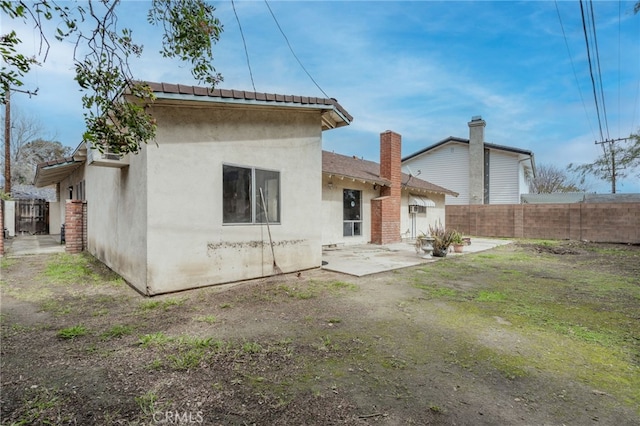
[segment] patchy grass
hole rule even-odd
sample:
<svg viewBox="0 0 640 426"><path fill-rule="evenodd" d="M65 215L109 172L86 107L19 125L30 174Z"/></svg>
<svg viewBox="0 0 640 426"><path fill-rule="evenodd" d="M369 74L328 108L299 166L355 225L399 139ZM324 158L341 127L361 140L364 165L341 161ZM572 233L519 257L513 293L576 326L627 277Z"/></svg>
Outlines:
<svg viewBox="0 0 640 426"><path fill-rule="evenodd" d="M85 336L90 331L83 325L77 325L62 329L58 331L57 336L63 339L74 339L78 337Z"/></svg>
<svg viewBox="0 0 640 426"><path fill-rule="evenodd" d="M636 336L640 335L640 326L637 320L639 288L636 278L612 271L602 272L602 267L588 268L577 266L571 258L555 256L540 250L540 255L528 250L514 252L508 247L444 262L434 269L437 275L413 277L413 286L424 290L428 303L446 302L446 305L430 306L436 316L436 321L464 332L464 345L456 339L450 339L452 361L466 368L491 368L502 372L509 378L525 377L534 369L557 377L574 376L596 388L619 396L629 403L640 403L640 356ZM507 334L515 327L519 334L526 335L528 351L520 355L485 347L479 337L489 327L497 327ZM590 251L608 256L637 257L637 252L616 248L596 249ZM463 289L448 287L460 281L475 283ZM456 274L456 279L449 283L440 281L440 277ZM560 247L558 242L541 242L542 247ZM506 340L503 348L518 344ZM492 339L504 339L504 334L498 333Z"/></svg>
<svg viewBox="0 0 640 426"><path fill-rule="evenodd" d="M115 325L101 335L102 339L106 340L110 339L121 338L132 334L135 328L130 325Z"/></svg>
<svg viewBox="0 0 640 426"><path fill-rule="evenodd" d="M161 346L171 341L171 339L162 332L155 332L157 333L145 334L140 337L138 342L141 346L145 347L152 346Z"/></svg>
<svg viewBox="0 0 640 426"><path fill-rule="evenodd" d="M601 424L636 424L640 418L639 290L637 268L640 250L611 246L594 248L580 243L526 241L486 252L448 258L422 266L361 278L342 278L320 271L316 275L207 289L144 300L127 288L100 285L111 281L91 263L88 268L102 278L90 287L91 278L73 280L63 286L44 277L45 264L33 273L36 280L19 283L12 274L0 290L29 296L17 300L54 313L37 324L15 321L13 314L2 315L3 357L3 421L7 424L148 424L161 410L203 412L204 424L269 423L296 424L361 424L390 422L401 424L502 424L508 419L527 419L527 424L589 424L596 417ZM28 259L20 259L10 270L26 272ZM55 292L46 299L42 289Z"/></svg>
<svg viewBox="0 0 640 426"><path fill-rule="evenodd" d="M158 309L168 310L174 307L183 305L186 299L167 298L163 300L154 299L145 301L139 304L139 308L144 312L153 310Z"/></svg>
<svg viewBox="0 0 640 426"><path fill-rule="evenodd" d="M194 320L198 322L204 322L209 324L213 324L217 322L217 319L215 315L204 315L200 316L194 317Z"/></svg>
<svg viewBox="0 0 640 426"><path fill-rule="evenodd" d="M71 423L73 418L70 414L60 416L60 409L67 401L61 397L58 389L34 385L30 387L25 394L23 403L20 411L17 417L17 421L13 422L12 425L56 424Z"/></svg>
<svg viewBox="0 0 640 426"><path fill-rule="evenodd" d="M89 256L83 254L77 255L73 255L65 253L59 253L54 255L47 265L43 275L49 282L57 284L68 285L74 283L81 284L96 283L101 277L92 270Z"/></svg>

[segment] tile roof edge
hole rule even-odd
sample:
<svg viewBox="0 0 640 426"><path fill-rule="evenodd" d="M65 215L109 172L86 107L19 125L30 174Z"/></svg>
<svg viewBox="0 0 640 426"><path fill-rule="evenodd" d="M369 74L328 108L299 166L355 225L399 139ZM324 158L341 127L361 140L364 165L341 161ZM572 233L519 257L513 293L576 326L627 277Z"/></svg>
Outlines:
<svg viewBox="0 0 640 426"><path fill-rule="evenodd" d="M346 110L335 98L322 98L305 96L280 94L254 91L254 92L235 89L222 89L220 88L210 89L200 86L193 86L160 82L144 81L139 82L146 84L151 88L152 92L160 93L181 94L200 96L218 97L227 99L254 100L278 103L292 103L304 105L323 105L332 106L350 122L353 121L353 117Z"/></svg>

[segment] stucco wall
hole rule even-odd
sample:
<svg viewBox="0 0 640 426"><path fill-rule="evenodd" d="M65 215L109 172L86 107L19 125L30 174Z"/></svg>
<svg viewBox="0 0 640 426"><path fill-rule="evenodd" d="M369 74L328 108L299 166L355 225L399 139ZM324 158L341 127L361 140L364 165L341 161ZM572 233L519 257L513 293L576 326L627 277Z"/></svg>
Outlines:
<svg viewBox="0 0 640 426"><path fill-rule="evenodd" d="M60 202L49 202L49 234L55 235L60 233L61 225L64 221L63 217L61 217L61 213Z"/></svg>
<svg viewBox="0 0 640 426"><path fill-rule="evenodd" d="M365 244L371 242L371 199L375 198L380 196L380 190L373 190L373 185L368 183L367 184L349 179L341 179L337 177L328 178L327 176L323 176L322 181L322 219L316 223L322 228L322 245L326 246L333 245L342 245ZM350 189L362 191L362 232L360 236L343 236L343 189ZM332 182L332 188L329 188L329 182Z"/></svg>
<svg viewBox="0 0 640 426"><path fill-rule="evenodd" d="M401 219L401 230L403 239L410 239L420 235L428 233L429 227L439 224L445 225L445 194L427 193L417 194L418 196L431 199L435 203L436 207L426 207L426 213L419 213L415 214L415 236L412 234L413 222L413 215L409 213L409 204L412 193L408 190L403 190L402 194Z"/></svg>
<svg viewBox="0 0 640 426"><path fill-rule="evenodd" d="M114 168L91 165L85 166L85 188L87 204L87 221L88 233L87 250L93 255L119 274L142 293L146 293L146 228L147 224L146 219L147 205L146 152L153 145L143 147L141 154L129 156L130 167Z"/></svg>
<svg viewBox="0 0 640 426"><path fill-rule="evenodd" d="M152 111L158 121L157 146L151 144L145 148L148 164L147 280L148 292L152 294L271 275L274 271L267 227L263 224L229 225L222 222L222 169L224 164L278 171L280 176L281 223L270 225L277 265L286 273L321 266L321 187L321 132L319 112L268 110L263 109L174 107L156 104Z"/></svg>
<svg viewBox="0 0 640 426"><path fill-rule="evenodd" d="M8 231L8 237L15 237L15 222L16 206L16 202L12 200L7 200L4 202L3 221L3 229L0 229L1 232L5 227Z"/></svg>

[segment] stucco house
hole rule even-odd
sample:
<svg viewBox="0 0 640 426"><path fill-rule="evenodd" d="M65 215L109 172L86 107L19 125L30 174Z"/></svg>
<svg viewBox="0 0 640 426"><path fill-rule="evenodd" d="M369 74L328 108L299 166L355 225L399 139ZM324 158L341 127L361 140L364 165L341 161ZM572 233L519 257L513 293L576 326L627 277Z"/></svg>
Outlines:
<svg viewBox="0 0 640 426"><path fill-rule="evenodd" d="M402 159L403 170L419 176L435 184L444 186L458 193L458 197L447 195L445 203L449 205L492 204L520 204L522 194L529 194L528 178L535 175L535 166L534 155L531 151L518 148L488 143L484 141L484 129L487 123L478 115L469 122L469 139L451 136Z"/></svg>
<svg viewBox="0 0 640 426"><path fill-rule="evenodd" d="M401 136L388 130L380 135L380 164L322 150L322 132L350 124L353 118L336 100L227 90L212 90L191 86L149 83L157 99L148 109L157 121L156 139L135 155L102 154L81 144L71 156L37 166L36 186L56 185L58 202L50 203L51 233L66 220L67 232L83 232L80 250L84 249L113 269L142 294L152 295L273 275L272 238L277 266L285 273L321 267L323 246L397 242L427 231L429 224L444 223L444 196L457 193L401 172ZM83 226L69 225L81 216L84 220Z"/></svg>
<svg viewBox="0 0 640 426"><path fill-rule="evenodd" d="M157 120L156 140L134 155L101 154L82 145L68 158L38 165L36 186L57 185L59 203L51 208L57 218L51 223L59 223L65 215L66 199L86 200L86 250L118 273L142 294L151 295L271 275L274 269L266 222L268 218L274 243L277 264L284 273L321 266L322 228L313 224L322 208L322 132L350 124L353 117L334 99L279 95L231 90L213 90L191 86L149 83L157 99L148 109ZM267 218L261 201L260 188L265 199Z"/></svg>
<svg viewBox="0 0 640 426"><path fill-rule="evenodd" d="M445 195L454 197L458 195L453 191L401 172L401 135L387 130L380 135L380 163L324 151L322 169L322 240L324 246L328 246L371 243L385 244L413 238L422 233L428 233L429 225L444 224L445 218Z"/></svg>

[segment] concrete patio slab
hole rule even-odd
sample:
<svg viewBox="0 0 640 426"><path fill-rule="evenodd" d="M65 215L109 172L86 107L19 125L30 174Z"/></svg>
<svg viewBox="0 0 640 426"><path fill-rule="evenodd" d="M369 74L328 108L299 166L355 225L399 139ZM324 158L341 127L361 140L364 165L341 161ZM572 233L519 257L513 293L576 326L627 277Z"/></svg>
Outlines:
<svg viewBox="0 0 640 426"><path fill-rule="evenodd" d="M416 253L414 242L403 242L379 246L370 244L363 245L343 246L335 248L323 248L323 264L322 269L357 276L363 276L437 261L443 258L430 257L425 258L423 253ZM462 254L450 253L446 256L453 257L488 250L495 247L511 243L513 241L495 239L479 238L471 237L471 245L465 246Z"/></svg>
<svg viewBox="0 0 640 426"><path fill-rule="evenodd" d="M60 235L22 235L5 240L5 256L10 257L15 257L27 255L57 253L65 252L65 245L60 243Z"/></svg>

